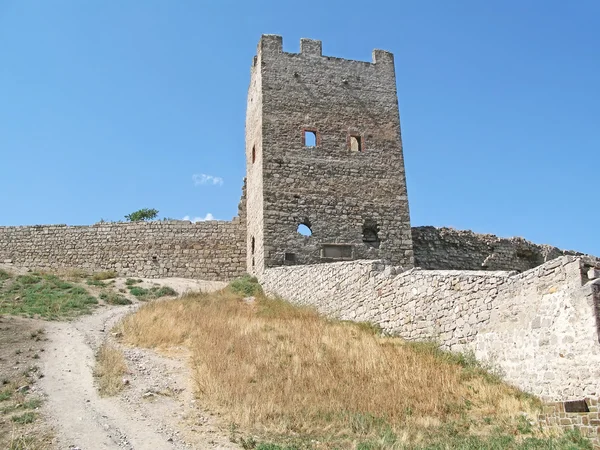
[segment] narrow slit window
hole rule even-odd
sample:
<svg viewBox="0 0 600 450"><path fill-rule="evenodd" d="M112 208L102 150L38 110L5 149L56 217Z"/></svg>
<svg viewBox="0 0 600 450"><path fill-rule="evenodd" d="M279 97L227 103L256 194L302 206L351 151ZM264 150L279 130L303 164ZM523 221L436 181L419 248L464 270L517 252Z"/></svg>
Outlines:
<svg viewBox="0 0 600 450"><path fill-rule="evenodd" d="M317 145L317 135L316 131L308 130L304 130L304 146L307 147L316 147Z"/></svg>
<svg viewBox="0 0 600 450"><path fill-rule="evenodd" d="M256 150L254 145L252 148L252 163L254 164L256 160Z"/></svg>
<svg viewBox="0 0 600 450"><path fill-rule="evenodd" d="M362 140L361 136L357 135L351 135L350 138L349 142L350 146L350 150L354 152L359 152L363 151L362 146Z"/></svg>
<svg viewBox="0 0 600 450"><path fill-rule="evenodd" d="M255 239L253 236L251 239L251 254L254 255L255 251Z"/></svg>

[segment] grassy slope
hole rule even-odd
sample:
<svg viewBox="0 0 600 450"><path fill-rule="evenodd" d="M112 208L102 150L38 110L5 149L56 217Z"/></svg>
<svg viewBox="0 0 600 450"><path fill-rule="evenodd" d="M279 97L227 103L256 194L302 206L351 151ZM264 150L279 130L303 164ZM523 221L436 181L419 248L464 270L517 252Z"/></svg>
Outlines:
<svg viewBox="0 0 600 450"><path fill-rule="evenodd" d="M311 310L292 306L286 302L266 299L258 293L256 302L244 302L241 296L254 293L247 280L216 294L198 294L172 301L147 304L120 325L126 343L147 347L165 347L184 344L192 350L197 390L203 402L226 417L231 425L232 437L248 448L270 449L297 448L347 448L374 449L392 448L469 449L568 449L589 448L588 443L576 434L554 437L546 436L532 423L540 407L539 401L507 385L477 365L473 359L444 352L429 344L410 344L400 339L381 336L371 326L326 320ZM247 435L277 444L258 443Z"/></svg>

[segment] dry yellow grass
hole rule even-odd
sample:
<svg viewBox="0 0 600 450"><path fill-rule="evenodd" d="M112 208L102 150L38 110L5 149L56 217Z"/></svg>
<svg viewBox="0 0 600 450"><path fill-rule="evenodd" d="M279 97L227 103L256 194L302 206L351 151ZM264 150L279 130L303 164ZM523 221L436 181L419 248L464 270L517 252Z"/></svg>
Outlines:
<svg viewBox="0 0 600 450"><path fill-rule="evenodd" d="M366 437L380 435L384 428L411 442L419 442L428 434L449 424L469 429L471 433L484 434L499 426L515 428L523 412L535 414L537 402L460 359L439 351L435 346L409 344L400 339L381 336L365 325L326 320L310 309L294 307L285 302L258 297L257 303L245 304L239 296L225 290L218 293L189 295L177 300L147 304L120 324L125 342L136 346L162 348L184 344L191 350L198 393L203 402L246 430L261 434L327 436Z"/></svg>
<svg viewBox="0 0 600 450"><path fill-rule="evenodd" d="M124 386L123 377L127 372L127 367L126 362L121 350L112 345L104 343L100 348L97 354L96 364L94 370L94 374L98 379L98 389L101 396L111 396L116 394L122 390Z"/></svg>

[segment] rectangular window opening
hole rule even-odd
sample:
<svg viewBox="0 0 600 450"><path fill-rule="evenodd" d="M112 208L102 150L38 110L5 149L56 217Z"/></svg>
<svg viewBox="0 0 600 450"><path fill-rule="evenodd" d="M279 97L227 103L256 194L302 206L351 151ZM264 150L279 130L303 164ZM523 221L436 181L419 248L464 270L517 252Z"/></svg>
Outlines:
<svg viewBox="0 0 600 450"><path fill-rule="evenodd" d="M304 146L307 147L316 147L317 145L317 132L313 130L304 130Z"/></svg>
<svg viewBox="0 0 600 450"><path fill-rule="evenodd" d="M350 150L354 152L361 152L362 150L362 140L361 136L357 135L351 135L350 138Z"/></svg>
<svg viewBox="0 0 600 450"><path fill-rule="evenodd" d="M296 255L295 253L285 252L284 255L284 262L288 264L291 264L296 263L297 259L296 260Z"/></svg>

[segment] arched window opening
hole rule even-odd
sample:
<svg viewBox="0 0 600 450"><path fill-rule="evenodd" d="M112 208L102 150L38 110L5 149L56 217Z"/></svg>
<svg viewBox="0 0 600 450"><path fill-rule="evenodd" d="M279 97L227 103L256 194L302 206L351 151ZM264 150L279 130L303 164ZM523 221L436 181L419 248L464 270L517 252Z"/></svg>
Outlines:
<svg viewBox="0 0 600 450"><path fill-rule="evenodd" d="M309 129L305 129L304 131L303 129L303 143L305 147L316 147L319 143L318 135L316 130Z"/></svg>
<svg viewBox="0 0 600 450"><path fill-rule="evenodd" d="M379 248L380 244L380 240L378 234L380 230L378 224L373 220L366 220L363 226L363 243L369 247L374 248Z"/></svg>
<svg viewBox="0 0 600 450"><path fill-rule="evenodd" d="M357 135L351 135L350 138L350 150L356 152L361 152L362 150L362 141L361 136Z"/></svg>
<svg viewBox="0 0 600 450"><path fill-rule="evenodd" d="M298 225L297 232L303 236L307 237L312 235L312 231L310 223L306 218L305 220Z"/></svg>

